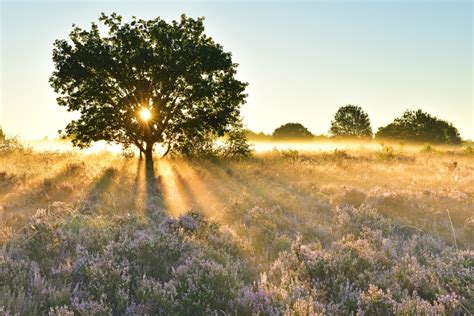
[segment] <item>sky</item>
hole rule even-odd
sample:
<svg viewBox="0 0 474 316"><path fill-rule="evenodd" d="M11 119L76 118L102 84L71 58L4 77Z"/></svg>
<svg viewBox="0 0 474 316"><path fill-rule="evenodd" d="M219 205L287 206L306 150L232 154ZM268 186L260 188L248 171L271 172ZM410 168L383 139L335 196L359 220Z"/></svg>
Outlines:
<svg viewBox="0 0 474 316"><path fill-rule="evenodd" d="M16 135L23 139L35 139L58 136L56 131L63 128L75 116L56 104L56 96L48 81L53 70L52 55L53 42L57 39L66 39L74 24L87 29L102 13L119 13L127 21L132 15L144 19L160 16L168 21L178 18L183 12L192 17L205 16L206 33L232 53L234 62L239 63L237 78L249 83L247 103L241 107L245 125L253 130L270 133L277 127L288 122L300 122L316 134L327 133L334 114L341 105L352 104L359 105L368 113L374 130L391 122L406 110L420 108L452 123L459 129L462 137L474 139L473 50L473 5L471 1L214 1L102 1L0 1L1 18L0 27L1 68L0 125L9 135Z"/></svg>

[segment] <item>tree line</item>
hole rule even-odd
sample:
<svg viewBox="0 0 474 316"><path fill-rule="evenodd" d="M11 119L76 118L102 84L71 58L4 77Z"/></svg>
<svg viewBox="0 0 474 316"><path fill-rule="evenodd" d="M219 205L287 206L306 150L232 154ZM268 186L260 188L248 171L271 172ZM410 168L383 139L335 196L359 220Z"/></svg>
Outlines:
<svg viewBox="0 0 474 316"><path fill-rule="evenodd" d="M421 110L405 111L402 116L395 118L393 122L385 126L378 128L377 132L373 132L368 114L359 106L349 104L339 108L331 122L331 126L327 137L336 138L363 139L374 139L410 142L426 142L440 144L460 144L462 140L458 131L452 124ZM287 123L275 129L271 137L277 139L293 139L308 140L313 139L318 136L313 135L306 127L299 123ZM262 138L267 138L271 135L259 134L249 131L249 137L255 139Z"/></svg>

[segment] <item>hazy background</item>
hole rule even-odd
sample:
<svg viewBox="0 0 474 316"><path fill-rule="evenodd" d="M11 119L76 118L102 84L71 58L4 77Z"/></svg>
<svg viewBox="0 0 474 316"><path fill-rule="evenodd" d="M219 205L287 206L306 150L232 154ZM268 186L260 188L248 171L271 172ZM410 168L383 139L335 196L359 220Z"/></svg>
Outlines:
<svg viewBox="0 0 474 316"><path fill-rule="evenodd" d="M474 138L472 35L473 4L469 1L335 2L298 2L290 1L240 2L224 3L224 1L146 2L107 1L103 4L92 1L1 1L1 88L0 125L9 133L28 139L56 136L56 131L64 127L72 116L55 103L55 94L47 82L53 70L51 57L53 40L67 38L73 23L88 28L91 21L96 21L101 12L117 12L127 20L133 15L145 19L161 16L167 20L178 19L182 12L192 17L205 16L206 33L233 53L234 61L240 64L238 75L239 79L249 82L247 104L243 106L244 123L255 131L271 132L281 124L292 121L301 122L315 134L327 133L333 115L339 106L350 103L362 106L369 115L374 129L390 122L406 109L421 108L453 123L460 131L463 138Z"/></svg>

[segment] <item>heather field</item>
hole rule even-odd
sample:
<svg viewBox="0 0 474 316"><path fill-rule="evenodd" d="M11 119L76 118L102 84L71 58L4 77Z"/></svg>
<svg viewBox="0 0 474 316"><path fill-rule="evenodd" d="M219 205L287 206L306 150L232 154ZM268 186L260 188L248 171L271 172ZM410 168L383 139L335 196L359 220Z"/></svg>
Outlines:
<svg viewBox="0 0 474 316"><path fill-rule="evenodd" d="M44 152L22 149L0 153L0 261L0 311L9 315L137 314L162 315L177 314L262 315L353 314L368 315L391 314L474 314L474 154L471 147L383 146L376 144L364 147L354 146L346 150L328 149L318 151L274 150L255 153L252 158L241 160L214 159L184 160L179 158L155 159L154 166L145 166L145 161L110 153Z"/></svg>

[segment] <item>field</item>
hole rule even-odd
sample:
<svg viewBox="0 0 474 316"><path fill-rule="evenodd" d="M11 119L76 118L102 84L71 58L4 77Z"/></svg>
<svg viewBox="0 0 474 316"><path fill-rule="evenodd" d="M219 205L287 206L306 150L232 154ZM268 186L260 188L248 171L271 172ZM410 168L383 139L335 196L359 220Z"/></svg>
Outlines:
<svg viewBox="0 0 474 316"><path fill-rule="evenodd" d="M237 161L221 159L200 160L156 159L152 168L136 158L129 159L110 153L83 154L75 152L40 152L20 150L0 154L1 278L0 310L13 314L147 314L352 314L474 314L474 153L464 148L438 148L415 146L388 146L381 148L373 147L318 151L276 150L258 153L248 160Z"/></svg>

